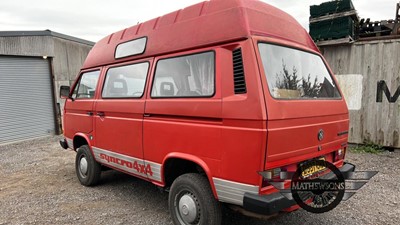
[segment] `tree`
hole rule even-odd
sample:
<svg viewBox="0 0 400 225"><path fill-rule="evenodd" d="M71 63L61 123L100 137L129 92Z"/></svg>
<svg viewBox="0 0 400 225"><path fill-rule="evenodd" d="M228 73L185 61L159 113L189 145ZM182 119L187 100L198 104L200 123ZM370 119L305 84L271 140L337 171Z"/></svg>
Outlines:
<svg viewBox="0 0 400 225"><path fill-rule="evenodd" d="M303 76L302 81L302 86L304 93L304 97L307 97L314 98L319 96L321 88L321 84L318 83L317 77L316 76L312 85L311 80L311 74L309 74L306 80Z"/></svg>
<svg viewBox="0 0 400 225"><path fill-rule="evenodd" d="M276 85L277 88L282 89L294 90L298 90L298 83L302 80L298 78L297 72L298 72L296 68L293 65L293 69L291 74L288 69L286 67L284 60L282 60L283 71L282 71L278 74L276 74L277 78Z"/></svg>
<svg viewBox="0 0 400 225"><path fill-rule="evenodd" d="M315 98L319 96L321 91L321 85L318 81L317 76L315 77L314 82L311 82L311 74L308 74L307 78L303 77L299 78L298 71L294 65L291 73L287 68L285 63L283 59L282 62L282 71L276 74L277 79L276 82L276 88L280 89L293 90L300 90L302 95L302 97L311 98Z"/></svg>

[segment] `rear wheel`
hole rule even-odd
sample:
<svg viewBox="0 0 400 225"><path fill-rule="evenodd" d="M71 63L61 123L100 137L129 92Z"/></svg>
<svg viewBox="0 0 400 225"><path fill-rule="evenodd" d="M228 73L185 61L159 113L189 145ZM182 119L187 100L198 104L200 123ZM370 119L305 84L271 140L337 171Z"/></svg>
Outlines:
<svg viewBox="0 0 400 225"><path fill-rule="evenodd" d="M101 173L101 165L97 162L94 159L89 148L90 147L86 145L82 145L84 146L79 147L77 153L75 163L75 167L77 175L78 178L81 184L85 186L93 186L97 184L100 179Z"/></svg>
<svg viewBox="0 0 400 225"><path fill-rule="evenodd" d="M185 174L179 177L173 182L169 195L169 208L174 224L179 225L217 225L221 224L221 219L222 215L219 202L215 199L207 178L199 174L189 173L191 174Z"/></svg>

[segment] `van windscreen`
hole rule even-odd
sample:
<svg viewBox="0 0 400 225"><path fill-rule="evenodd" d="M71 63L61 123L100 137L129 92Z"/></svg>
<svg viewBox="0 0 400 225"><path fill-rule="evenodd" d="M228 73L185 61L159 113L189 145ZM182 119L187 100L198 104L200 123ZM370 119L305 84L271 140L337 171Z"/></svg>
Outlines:
<svg viewBox="0 0 400 225"><path fill-rule="evenodd" d="M258 45L268 85L269 90L272 96L277 99L340 99L341 97L336 85L320 56L303 51L291 48L275 45L263 43L259 43Z"/></svg>

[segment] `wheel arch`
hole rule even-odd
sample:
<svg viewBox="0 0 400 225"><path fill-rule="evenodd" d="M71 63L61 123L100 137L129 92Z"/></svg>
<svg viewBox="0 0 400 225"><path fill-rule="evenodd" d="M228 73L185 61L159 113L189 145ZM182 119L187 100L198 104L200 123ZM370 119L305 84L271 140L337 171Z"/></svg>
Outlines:
<svg viewBox="0 0 400 225"><path fill-rule="evenodd" d="M73 142L73 147L76 152L78 148L83 145L88 145L91 151L92 151L92 146L91 148L90 140L87 136L87 135L82 133L78 133L74 135ZM93 152L92 153L93 155Z"/></svg>
<svg viewBox="0 0 400 225"><path fill-rule="evenodd" d="M166 187L172 186L172 183L177 177L186 173L193 173L191 172L204 173L208 180L213 194L216 199L218 199L218 197L213 181L211 172L207 164L200 158L189 154L181 153L170 153L164 158L162 166L162 178L164 182ZM184 169L180 170L182 165L185 165ZM193 170L192 166L195 166L195 171ZM188 167L185 166L189 165Z"/></svg>

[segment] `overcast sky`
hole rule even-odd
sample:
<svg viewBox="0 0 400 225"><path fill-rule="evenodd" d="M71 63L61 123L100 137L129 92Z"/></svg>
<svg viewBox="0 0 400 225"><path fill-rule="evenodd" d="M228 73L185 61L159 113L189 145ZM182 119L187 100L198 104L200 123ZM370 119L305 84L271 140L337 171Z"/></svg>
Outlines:
<svg viewBox="0 0 400 225"><path fill-rule="evenodd" d="M0 0L0 31L33 30L43 30L47 29L69 35L96 42L109 34L136 24L194 4L203 1L201 0L96 0L39 0L35 1L31 0ZM397 0L353 0L356 9L361 18L370 18L374 20L394 19ZM327 0L261 0L287 12L293 16L308 30L309 6L315 4L319 4Z"/></svg>

